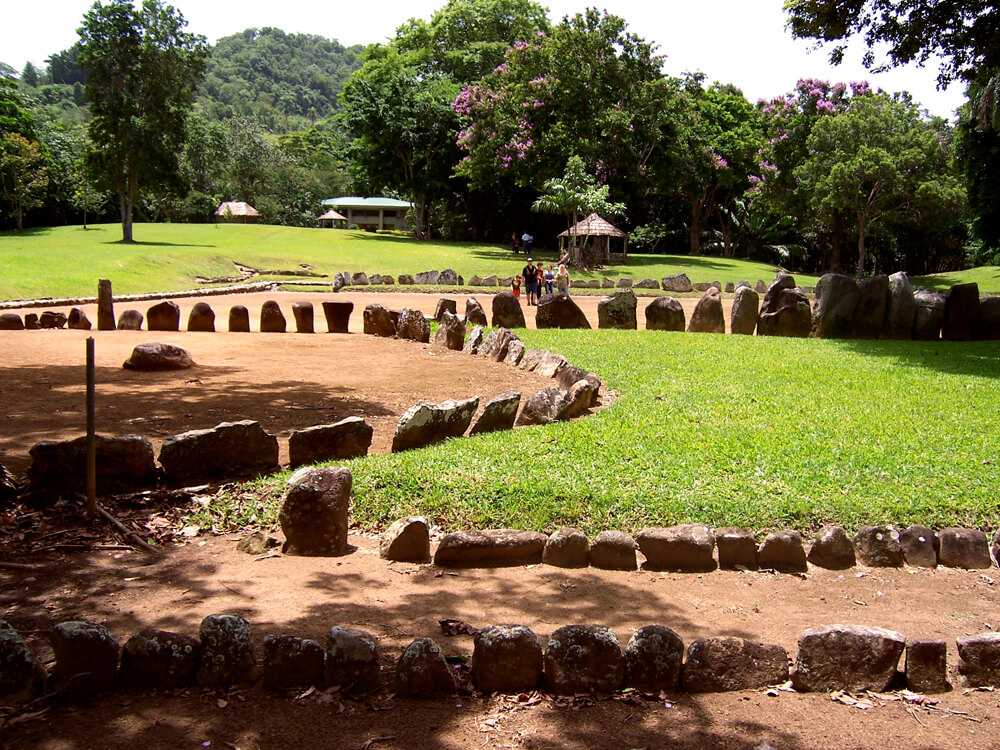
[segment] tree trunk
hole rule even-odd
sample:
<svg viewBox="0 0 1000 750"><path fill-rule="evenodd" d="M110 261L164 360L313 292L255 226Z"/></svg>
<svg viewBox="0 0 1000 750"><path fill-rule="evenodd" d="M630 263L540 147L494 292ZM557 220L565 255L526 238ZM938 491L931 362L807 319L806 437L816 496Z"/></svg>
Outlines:
<svg viewBox="0 0 1000 750"><path fill-rule="evenodd" d="M690 202L691 208L691 222L689 230L689 255L696 256L700 255L700 241L701 219L699 205L695 202Z"/></svg>
<svg viewBox="0 0 1000 750"><path fill-rule="evenodd" d="M833 220L833 227L831 241L831 246L830 271L833 273L841 273L840 250L840 243L842 232L842 219L840 213L835 213Z"/></svg>
<svg viewBox="0 0 1000 750"><path fill-rule="evenodd" d="M865 249L865 229L863 219L859 219L859 223L858 254L859 252L857 271L857 279L860 280L864 277Z"/></svg>

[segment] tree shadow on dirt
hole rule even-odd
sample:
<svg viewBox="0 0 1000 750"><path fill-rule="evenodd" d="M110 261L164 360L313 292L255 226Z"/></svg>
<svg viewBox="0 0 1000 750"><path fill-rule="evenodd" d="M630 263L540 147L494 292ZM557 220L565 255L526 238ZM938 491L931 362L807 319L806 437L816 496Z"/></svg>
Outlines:
<svg viewBox="0 0 1000 750"><path fill-rule="evenodd" d="M899 365L937 371L948 374L1000 378L1000 341L957 342L949 341L917 342L912 341L846 339L830 340L837 346L856 354L890 359Z"/></svg>

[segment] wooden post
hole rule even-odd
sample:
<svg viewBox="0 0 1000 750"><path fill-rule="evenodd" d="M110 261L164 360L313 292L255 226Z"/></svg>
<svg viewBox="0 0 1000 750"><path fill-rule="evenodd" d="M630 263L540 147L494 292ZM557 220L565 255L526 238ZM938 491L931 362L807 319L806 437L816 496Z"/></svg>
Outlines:
<svg viewBox="0 0 1000 750"><path fill-rule="evenodd" d="M87 357L86 372L87 388L86 392L87 424L87 511L88 518L96 518L97 514L96 487L96 420L95 397L95 345L93 336L86 339L86 349Z"/></svg>

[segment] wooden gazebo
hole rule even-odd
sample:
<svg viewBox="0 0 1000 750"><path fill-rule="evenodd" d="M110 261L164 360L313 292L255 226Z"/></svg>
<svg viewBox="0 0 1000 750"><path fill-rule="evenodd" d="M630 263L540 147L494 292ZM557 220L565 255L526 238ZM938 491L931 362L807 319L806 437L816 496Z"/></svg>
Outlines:
<svg viewBox="0 0 1000 750"><path fill-rule="evenodd" d="M327 226L327 222L329 222L329 228L347 228L348 218L344 216L336 211L331 209L319 217L320 224L321 228Z"/></svg>
<svg viewBox="0 0 1000 750"><path fill-rule="evenodd" d="M627 241L628 235L597 214L592 213L574 226L558 235L559 239L560 256L564 255L567 247L580 246L581 240L584 246L590 238L594 238L593 251L595 257L604 261L610 260L612 249L612 240L621 240L621 252L623 259L627 259Z"/></svg>
<svg viewBox="0 0 1000 750"><path fill-rule="evenodd" d="M258 211L247 203L240 201L229 201L221 203L215 213L216 221L230 222L235 223L255 223L258 218Z"/></svg>

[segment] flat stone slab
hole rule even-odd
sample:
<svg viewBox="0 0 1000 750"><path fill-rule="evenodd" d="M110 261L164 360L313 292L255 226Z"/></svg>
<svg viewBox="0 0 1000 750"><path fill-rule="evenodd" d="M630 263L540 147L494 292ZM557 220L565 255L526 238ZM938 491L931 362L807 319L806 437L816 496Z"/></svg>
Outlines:
<svg viewBox="0 0 1000 750"><path fill-rule="evenodd" d="M985 533L977 529L945 528L938 532L939 547L938 554L938 564L942 566L969 569L981 569L990 568L992 564L988 540Z"/></svg>
<svg viewBox="0 0 1000 750"><path fill-rule="evenodd" d="M105 436L96 435L97 489L102 495L150 488L156 485L157 475L151 442L145 436L133 435ZM69 441L40 441L29 450L32 461L27 473L29 484L33 490L73 491L86 492L87 437L83 436Z"/></svg>
<svg viewBox="0 0 1000 750"><path fill-rule="evenodd" d="M210 429L194 430L169 437L163 441L159 456L159 461L169 481L182 481L223 478L254 474L267 474L278 470L278 442L276 437L265 432L258 422L248 420L237 422L223 422Z"/></svg>
<svg viewBox="0 0 1000 750"><path fill-rule="evenodd" d="M348 522L353 476L347 468L302 468L289 479L284 499L279 514L279 522L286 539L281 551L288 553L307 556L339 556L348 553Z"/></svg>
<svg viewBox="0 0 1000 750"><path fill-rule="evenodd" d="M522 426L549 424L553 422L568 419L575 400L570 391L553 385L530 396L517 419L517 425Z"/></svg>
<svg viewBox="0 0 1000 750"><path fill-rule="evenodd" d="M462 436L468 428L478 408L478 396L460 401L450 400L435 404L419 402L404 413L398 423L392 444L392 453L427 446L452 438Z"/></svg>
<svg viewBox="0 0 1000 750"><path fill-rule="evenodd" d="M956 641L960 660L958 667L958 671L964 678L966 685L973 687L1000 687L1000 633L992 632L982 634L960 637Z"/></svg>
<svg viewBox="0 0 1000 750"><path fill-rule="evenodd" d="M761 544L758 551L758 563L761 568L775 570L788 573L804 572L808 569L806 555L803 547L801 534L797 531L782 530L773 532L767 535Z"/></svg>
<svg viewBox="0 0 1000 750"><path fill-rule="evenodd" d="M665 528L644 528L637 537L638 547L647 558L643 569L694 572L706 572L715 570L716 562L713 556L715 544L715 535L709 527L699 524L689 524Z"/></svg>
<svg viewBox="0 0 1000 750"><path fill-rule="evenodd" d="M51 689L64 691L76 698L90 697L93 693L112 688L118 673L120 647L118 642L104 626L84 621L70 621L56 624L49 633L56 662L51 675Z"/></svg>
<svg viewBox="0 0 1000 750"><path fill-rule="evenodd" d="M520 392L504 392L491 399L485 406L483 412L471 429L469 434L473 435L512 429L514 426L520 404L521 396Z"/></svg>
<svg viewBox="0 0 1000 750"><path fill-rule="evenodd" d="M332 460L344 460L367 455L372 442L373 428L362 417L348 417L333 424L316 426L290 432L288 443L289 453L290 468Z"/></svg>
<svg viewBox="0 0 1000 750"><path fill-rule="evenodd" d="M843 528L837 525L828 525L821 528L817 533L807 557L808 562L825 569L840 570L854 567L856 563L854 544Z"/></svg>
<svg viewBox="0 0 1000 750"><path fill-rule="evenodd" d="M682 677L683 690L694 693L721 692L752 689L784 683L788 678L788 654L782 646L774 644L766 644L733 637L713 637L694 641L688 647Z"/></svg>
<svg viewBox="0 0 1000 750"><path fill-rule="evenodd" d="M451 567L496 567L538 564L542 562L542 555L547 539L546 535L538 532L503 529L464 531L448 534L441 540L434 556L435 565Z"/></svg>
<svg viewBox="0 0 1000 750"><path fill-rule="evenodd" d="M905 670L907 688L911 691L924 694L943 693L949 689L947 677L947 643L942 640L908 640L906 645Z"/></svg>
<svg viewBox="0 0 1000 750"><path fill-rule="evenodd" d="M44 690L46 675L45 667L41 661L24 642L16 631L5 620L0 620L0 705L12 705L29 702L40 696Z"/></svg>
<svg viewBox="0 0 1000 750"><path fill-rule="evenodd" d="M756 570L758 567L756 538L752 531L744 528L724 527L715 529L714 533L718 554L719 567L725 569L741 569Z"/></svg>
<svg viewBox="0 0 1000 750"><path fill-rule="evenodd" d="M861 564L873 567L901 567L904 562L903 554L898 532L894 529L884 526L861 526L853 538L856 553L858 560Z"/></svg>
<svg viewBox="0 0 1000 750"><path fill-rule="evenodd" d="M898 663L906 642L905 636L899 632L857 625L834 625L804 630L798 637L798 655L792 679L795 689L801 692L817 692L837 690L852 692L884 692L895 675Z"/></svg>
<svg viewBox="0 0 1000 750"><path fill-rule="evenodd" d="M214 614L205 617L200 625L199 634L203 648L202 657L197 676L197 684L202 687L214 689L224 689L252 683L256 677L257 667L253 652L252 629L250 623L241 616Z"/></svg>

